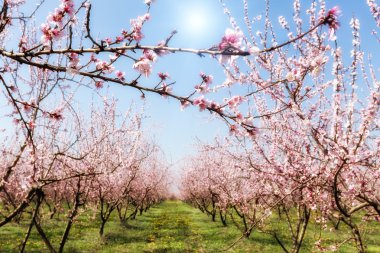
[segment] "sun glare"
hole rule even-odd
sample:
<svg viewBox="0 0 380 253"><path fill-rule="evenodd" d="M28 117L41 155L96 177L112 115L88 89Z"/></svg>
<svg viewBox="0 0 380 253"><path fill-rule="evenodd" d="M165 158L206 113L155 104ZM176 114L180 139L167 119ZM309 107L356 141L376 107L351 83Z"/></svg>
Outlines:
<svg viewBox="0 0 380 253"><path fill-rule="evenodd" d="M197 31L198 30L200 30L206 26L205 18L203 14L204 13L199 12L195 12L188 15L188 26L193 29Z"/></svg>
<svg viewBox="0 0 380 253"><path fill-rule="evenodd" d="M212 23L212 19L209 14L206 13L206 11L200 8L192 7L194 8L187 8L185 13L181 17L186 33L193 35L201 35L206 33L210 30Z"/></svg>

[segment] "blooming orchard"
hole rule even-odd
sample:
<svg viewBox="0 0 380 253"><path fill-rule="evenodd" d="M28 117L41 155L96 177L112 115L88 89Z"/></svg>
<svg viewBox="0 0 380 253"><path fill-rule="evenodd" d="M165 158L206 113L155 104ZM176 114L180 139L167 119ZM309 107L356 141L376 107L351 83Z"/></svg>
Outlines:
<svg viewBox="0 0 380 253"><path fill-rule="evenodd" d="M231 24L222 37L206 50L170 47L175 31L155 45L144 45L144 25L150 21L150 9L160 1L145 1L147 12L129 21L131 25L112 37L98 38L92 32L92 5L90 1L61 0L59 5L46 17L39 16L41 5L36 6L28 17L22 13L27 1L3 0L0 15L0 77L1 93L11 112L1 116L14 121L14 129L4 132L1 146L0 185L1 227L22 218L22 213L29 210L32 214L26 234L21 243L21 253L25 250L31 230L34 226L51 252L62 252L76 218L88 205L99 211L101 220L100 235L104 233L105 224L114 210L118 211L119 218L123 222L162 200L168 192L166 166L158 148L141 132L142 115L132 110L123 116L118 116L115 101L103 98L103 107L93 106L88 116L76 109L75 96L78 89L85 87L94 95L108 83L139 91L144 99L147 92L176 100L182 109L193 106L217 116L228 125L230 136L224 141L200 145L198 155L192 159L183 180L183 197L216 219L218 214L225 225L233 221L247 237L255 230L270 233L284 252L300 252L310 219L320 222L324 230L329 225L328 221L342 222L352 231L344 240L328 246L321 237L315 240L315 250L334 250L344 243L353 243L359 252L364 252L366 247L361 226L362 222L378 221L380 213L379 160L380 141L379 130L380 85L376 63L363 49L360 21L354 16L349 24L352 42L349 50L342 46L337 31L348 24L340 23L340 7L327 8L325 0L313 1L304 7L299 0L293 0L293 17L281 16L272 20L270 13L272 7L267 0L264 16L250 17L247 0L243 0L243 25L234 18L227 5L220 1ZM199 82L189 89L188 94L180 94L166 72L155 75L154 67L160 58L175 52L212 56L225 73L225 82L216 84L212 73L200 73ZM59 245L52 245L39 219L46 203L52 215L66 211L65 201L69 207L67 225ZM273 211L278 211L281 220L289 225L291 245L286 244L270 221ZM371 36L364 35L378 44L377 32L380 26L380 9L375 1L367 0L367 8L375 22ZM140 78L150 78L156 82L145 85ZM43 20L42 24L36 27L37 20ZM293 219L290 214L295 212L297 217Z"/></svg>

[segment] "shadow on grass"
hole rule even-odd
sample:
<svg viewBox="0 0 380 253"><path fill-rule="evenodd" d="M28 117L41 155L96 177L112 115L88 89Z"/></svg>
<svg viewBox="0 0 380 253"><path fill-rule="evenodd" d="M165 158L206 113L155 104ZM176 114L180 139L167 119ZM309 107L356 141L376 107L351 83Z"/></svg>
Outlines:
<svg viewBox="0 0 380 253"><path fill-rule="evenodd" d="M147 242L147 239L142 237L140 236L142 235L133 235L133 233L129 233L127 232L123 233L117 232L109 232L103 237L104 244L127 244L132 243Z"/></svg>

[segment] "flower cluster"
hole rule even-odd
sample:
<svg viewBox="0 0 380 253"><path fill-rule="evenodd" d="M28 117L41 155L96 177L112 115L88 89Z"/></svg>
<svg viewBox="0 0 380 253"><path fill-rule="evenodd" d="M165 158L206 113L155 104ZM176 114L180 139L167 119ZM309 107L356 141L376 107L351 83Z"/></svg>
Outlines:
<svg viewBox="0 0 380 253"><path fill-rule="evenodd" d="M150 19L150 15L147 13L146 15L140 16L135 19L131 19L130 23L132 27L132 38L139 43L144 36L142 32L142 27L144 23Z"/></svg>
<svg viewBox="0 0 380 253"><path fill-rule="evenodd" d="M125 81L125 72L122 72L118 70L118 71L115 72L117 79L119 79L121 81Z"/></svg>
<svg viewBox="0 0 380 253"><path fill-rule="evenodd" d="M378 28L379 26L380 28L380 8L376 3L374 0L367 0L367 3L370 8L371 13L376 22Z"/></svg>
<svg viewBox="0 0 380 253"><path fill-rule="evenodd" d="M209 105L209 101L207 100L202 96L201 96L197 98L193 101L193 105L198 106L200 111L205 111L203 110L207 109L208 105Z"/></svg>
<svg viewBox="0 0 380 253"><path fill-rule="evenodd" d="M200 75L202 79L202 83L198 85L195 86L196 91L199 93L205 94L205 93L209 92L209 86L212 82L213 80L213 76L211 75L207 75L202 72L201 71Z"/></svg>
<svg viewBox="0 0 380 253"><path fill-rule="evenodd" d="M338 20L338 16L342 13L341 12L338 6L336 6L329 10L322 23L328 25L330 29L330 39L332 39L333 41L334 37L335 31L339 28L340 24Z"/></svg>
<svg viewBox="0 0 380 253"><path fill-rule="evenodd" d="M168 94L172 91L172 87L171 87L167 84L164 82L161 85L161 95L166 98Z"/></svg>
<svg viewBox="0 0 380 253"><path fill-rule="evenodd" d="M235 48L239 48L242 44L242 41L243 35L241 31L236 31L229 28L227 28L225 32L225 35L222 37L222 41L219 43L218 48L222 51L227 49L231 47Z"/></svg>
<svg viewBox="0 0 380 253"><path fill-rule="evenodd" d="M225 30L225 34L222 38L221 42L219 43L218 48L221 51L231 51L236 50L241 48L243 39L243 33L240 31L236 31L229 28ZM222 55L220 59L221 64L222 63L229 62L231 59L231 55Z"/></svg>
<svg viewBox="0 0 380 253"><path fill-rule="evenodd" d="M233 109L234 109L241 104L244 100L245 99L241 96L236 96L232 97L231 99L229 99L227 103L230 108Z"/></svg>
<svg viewBox="0 0 380 253"><path fill-rule="evenodd" d="M69 68L74 69L78 69L79 59L79 57L77 53L70 53L69 57L68 55L69 61Z"/></svg>
<svg viewBox="0 0 380 253"><path fill-rule="evenodd" d="M109 63L105 61L97 60L96 66L96 70L101 71L106 73L110 73L109 74L113 72L114 70L114 68L111 63Z"/></svg>
<svg viewBox="0 0 380 253"><path fill-rule="evenodd" d="M168 73L164 73L160 72L158 74L159 78L163 81L169 78L170 78Z"/></svg>
<svg viewBox="0 0 380 253"><path fill-rule="evenodd" d="M141 74L145 76L145 77L149 77L152 71L152 63L156 62L157 56L153 51L149 50L144 50L144 54L143 55L133 66L133 68Z"/></svg>
<svg viewBox="0 0 380 253"><path fill-rule="evenodd" d="M41 25L41 30L43 34L41 40L46 44L47 44L51 41L61 38L63 35L63 30L65 17L68 16L72 19L74 15L75 10L74 7L74 2L71 0L62 0L61 5L57 8L55 10L52 14L51 12L47 18L48 22Z"/></svg>

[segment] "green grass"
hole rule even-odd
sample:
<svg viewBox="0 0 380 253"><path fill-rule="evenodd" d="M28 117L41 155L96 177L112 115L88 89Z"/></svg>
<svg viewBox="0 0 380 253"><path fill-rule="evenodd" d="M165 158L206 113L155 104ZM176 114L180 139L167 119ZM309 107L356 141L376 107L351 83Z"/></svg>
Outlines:
<svg viewBox="0 0 380 253"><path fill-rule="evenodd" d="M136 220L129 221L126 225L121 225L117 217L113 216L106 225L104 238L100 238L98 233L99 227L99 222L91 211L84 212L78 217L71 231L69 239L65 247L65 252L73 253L78 252L150 252L154 253L165 252L220 252L234 243L242 234L231 224L224 228L220 222L212 222L209 217L199 211L179 201L167 201L157 206L152 208L142 216L137 216ZM250 239L243 238L231 249L226 252L283 252L270 235L254 231ZM18 252L17 248L23 238L28 224L24 223L18 224L12 223L0 228L0 252ZM57 249L65 224L65 216L61 216L52 220L44 220L43 227ZM368 252L380 252L380 228L378 223L363 230ZM27 246L27 252L49 252L34 228ZM314 241L320 234L319 224L311 223L306 236L303 252L311 252ZM343 225L339 231L322 232L322 237L332 244L335 240L344 239L347 235ZM289 243L288 229L283 222L279 222L274 216L271 223L273 228L280 232L285 242ZM344 246L337 252L355 252L352 242Z"/></svg>

